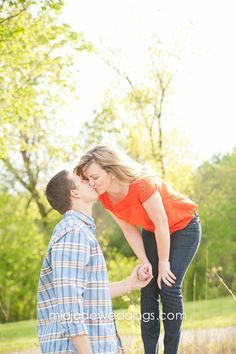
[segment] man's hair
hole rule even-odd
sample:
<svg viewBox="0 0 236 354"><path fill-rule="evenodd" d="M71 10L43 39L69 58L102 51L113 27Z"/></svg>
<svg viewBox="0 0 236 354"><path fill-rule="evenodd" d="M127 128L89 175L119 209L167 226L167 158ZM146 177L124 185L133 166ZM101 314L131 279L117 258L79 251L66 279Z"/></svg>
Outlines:
<svg viewBox="0 0 236 354"><path fill-rule="evenodd" d="M55 175L47 184L45 193L48 201L52 208L56 210L61 214L63 214L71 208L70 192L71 190L76 188L74 181L68 178L69 171L63 170Z"/></svg>

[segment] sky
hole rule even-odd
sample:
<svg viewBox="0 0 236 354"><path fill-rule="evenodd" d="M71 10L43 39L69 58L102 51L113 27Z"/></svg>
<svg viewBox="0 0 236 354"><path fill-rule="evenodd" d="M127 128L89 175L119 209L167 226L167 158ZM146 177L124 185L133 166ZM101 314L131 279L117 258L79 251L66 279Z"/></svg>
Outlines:
<svg viewBox="0 0 236 354"><path fill-rule="evenodd" d="M177 1L171 0L98 0L65 0L63 15L64 20L70 24L73 30L82 32L87 40L92 42L99 48L101 53L106 54L107 48L111 48L117 55L119 62L125 66L132 77L140 81L145 72L147 53L153 33L160 37L167 49L172 46L175 40L180 41L185 36L185 45L178 73L173 83L173 91L170 107L165 111L164 121L170 126L177 126L189 140L191 152L199 163L203 160L209 159L213 154L229 152L236 144L235 132L236 128L236 102L235 98L236 68L236 48L234 35L236 31L236 22L234 16L234 1L222 0L181 0ZM91 119L94 109L99 109L104 93L117 79L116 74L104 64L103 60L97 55L86 54L80 60L79 66L78 87L79 101L68 97L68 103L62 112L75 128L79 129L83 121Z"/></svg>

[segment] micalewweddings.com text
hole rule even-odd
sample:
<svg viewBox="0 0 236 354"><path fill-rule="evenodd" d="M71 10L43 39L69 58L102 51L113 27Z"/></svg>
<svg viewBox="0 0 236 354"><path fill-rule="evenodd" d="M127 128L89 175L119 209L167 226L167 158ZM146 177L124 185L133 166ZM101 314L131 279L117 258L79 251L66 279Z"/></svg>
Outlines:
<svg viewBox="0 0 236 354"><path fill-rule="evenodd" d="M142 314L133 312L129 312L121 311L123 312L109 313L110 314L102 313L97 313L93 312L88 314L86 313L57 313L59 312L54 313L50 313L50 320L56 320L70 322L79 321L92 320L96 321L97 320L113 320L138 321L148 322L156 320L181 320L186 319L186 313L173 313L171 312L167 313L163 312L158 316L152 312L146 312Z"/></svg>

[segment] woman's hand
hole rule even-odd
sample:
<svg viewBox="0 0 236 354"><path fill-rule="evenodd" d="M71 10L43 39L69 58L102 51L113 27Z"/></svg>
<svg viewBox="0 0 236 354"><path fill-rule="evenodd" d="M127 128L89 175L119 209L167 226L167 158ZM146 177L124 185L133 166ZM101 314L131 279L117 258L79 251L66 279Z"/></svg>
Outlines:
<svg viewBox="0 0 236 354"><path fill-rule="evenodd" d="M166 285L171 287L175 282L176 278L174 274L172 273L170 269L170 265L169 261L159 261L158 266L158 273L157 284L160 290L161 288L161 281L163 281Z"/></svg>

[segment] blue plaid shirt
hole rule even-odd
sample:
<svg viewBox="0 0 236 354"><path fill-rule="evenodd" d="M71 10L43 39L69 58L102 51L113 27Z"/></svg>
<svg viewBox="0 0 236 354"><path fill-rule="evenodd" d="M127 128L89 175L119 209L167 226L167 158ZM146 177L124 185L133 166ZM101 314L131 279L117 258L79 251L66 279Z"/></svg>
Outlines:
<svg viewBox="0 0 236 354"><path fill-rule="evenodd" d="M67 211L62 220L54 229L43 264L40 276L38 292L38 334L42 353L78 353L71 340L71 336L87 334L89 338L93 353L106 354L115 354L123 352L116 328L109 288L106 264L99 244L96 238L96 231L93 218L76 211Z"/></svg>

